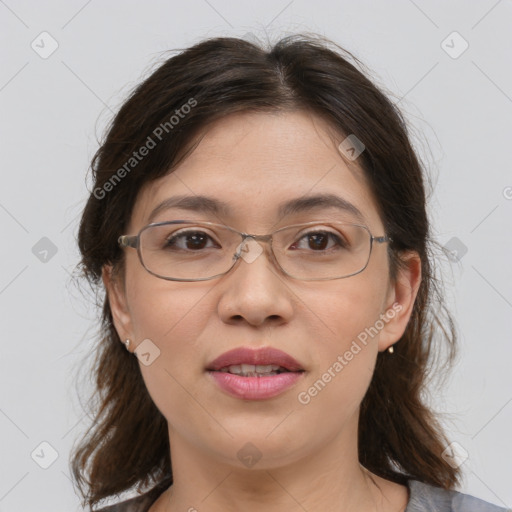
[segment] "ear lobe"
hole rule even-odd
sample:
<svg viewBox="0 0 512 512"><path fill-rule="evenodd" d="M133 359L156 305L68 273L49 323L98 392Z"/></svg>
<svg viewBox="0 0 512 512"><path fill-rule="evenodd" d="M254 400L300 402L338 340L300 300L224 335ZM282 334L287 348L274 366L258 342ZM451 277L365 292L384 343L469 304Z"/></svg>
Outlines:
<svg viewBox="0 0 512 512"><path fill-rule="evenodd" d="M421 281L421 259L416 251L410 251L401 255L404 265L398 269L398 274L395 283L391 283L387 302L388 306L384 314L388 320L380 333L379 340L379 351L384 351L400 339L405 331L413 310L414 305Z"/></svg>
<svg viewBox="0 0 512 512"><path fill-rule="evenodd" d="M131 319L127 305L127 303L124 288L118 278L115 278L112 273L112 265L104 265L102 269L102 279L106 290L115 328L119 336L122 341L128 338L132 338L132 330Z"/></svg>

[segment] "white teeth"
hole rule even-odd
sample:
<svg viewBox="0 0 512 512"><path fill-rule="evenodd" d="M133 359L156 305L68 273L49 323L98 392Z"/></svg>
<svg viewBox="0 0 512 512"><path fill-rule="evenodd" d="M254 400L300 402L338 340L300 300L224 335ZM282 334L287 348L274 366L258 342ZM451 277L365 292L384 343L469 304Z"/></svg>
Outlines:
<svg viewBox="0 0 512 512"><path fill-rule="evenodd" d="M281 372L288 371L278 365L260 365L242 364L240 365L231 365L231 366L222 368L220 371L227 372L238 375L247 376L276 375L277 370L281 370Z"/></svg>

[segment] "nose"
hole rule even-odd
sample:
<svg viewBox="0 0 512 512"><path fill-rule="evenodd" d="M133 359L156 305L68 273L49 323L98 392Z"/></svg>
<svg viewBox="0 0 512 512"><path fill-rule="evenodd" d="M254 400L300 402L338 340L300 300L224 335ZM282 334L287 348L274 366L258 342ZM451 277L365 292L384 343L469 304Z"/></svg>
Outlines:
<svg viewBox="0 0 512 512"><path fill-rule="evenodd" d="M277 267L272 259L269 244L248 239L240 252L239 260L231 270L221 278L220 286L221 294L218 305L218 311L221 318L225 323L235 324L245 321L253 326L260 326L266 323L276 325L290 321L293 313L292 293L287 282L287 276Z"/></svg>

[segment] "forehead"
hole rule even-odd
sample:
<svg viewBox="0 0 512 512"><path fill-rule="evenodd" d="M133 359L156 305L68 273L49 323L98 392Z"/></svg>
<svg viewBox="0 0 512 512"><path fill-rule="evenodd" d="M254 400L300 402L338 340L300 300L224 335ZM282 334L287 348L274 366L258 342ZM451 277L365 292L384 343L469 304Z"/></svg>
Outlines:
<svg viewBox="0 0 512 512"><path fill-rule="evenodd" d="M132 227L138 230L147 223L188 217L199 219L190 205L199 205L198 196L206 196L218 203L218 210L204 201L200 217L204 220L222 221L245 230L269 226L286 217L296 219L301 210L285 203L295 200L295 206L308 204L307 198L314 196L330 197L330 201L320 201L316 213L339 211L332 203L347 207L347 215L351 205L361 213L359 221L375 228L382 227L377 208L362 170L355 162L345 161L337 146L346 136L336 134L324 120L305 111L280 113L248 113L232 114L208 126L195 150L169 174L145 186L139 193L132 216ZM177 208L175 196L192 198L181 202L187 208ZM313 211L309 200L308 214Z"/></svg>

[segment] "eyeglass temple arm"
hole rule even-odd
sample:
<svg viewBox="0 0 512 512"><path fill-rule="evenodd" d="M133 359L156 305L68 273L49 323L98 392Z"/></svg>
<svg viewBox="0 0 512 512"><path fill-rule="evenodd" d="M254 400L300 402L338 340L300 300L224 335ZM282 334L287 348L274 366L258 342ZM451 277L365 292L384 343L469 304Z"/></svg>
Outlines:
<svg viewBox="0 0 512 512"><path fill-rule="evenodd" d="M137 248L138 246L138 236L136 235L123 235L118 238L118 244L122 247L128 247Z"/></svg>

